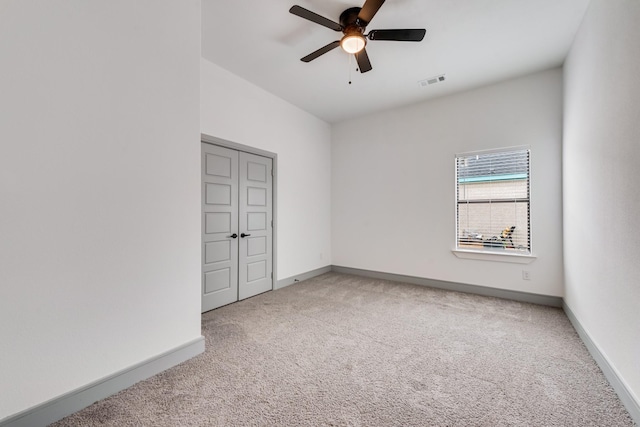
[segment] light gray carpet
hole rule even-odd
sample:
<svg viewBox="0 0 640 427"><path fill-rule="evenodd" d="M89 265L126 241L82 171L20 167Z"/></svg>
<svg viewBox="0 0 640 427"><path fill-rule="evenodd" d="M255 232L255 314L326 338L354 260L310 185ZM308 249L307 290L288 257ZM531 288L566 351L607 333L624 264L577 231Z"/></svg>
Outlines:
<svg viewBox="0 0 640 427"><path fill-rule="evenodd" d="M559 309L334 273L330 273L203 314L202 319L207 348L204 354L93 405L54 426L273 426L632 426L632 420L573 329L564 313Z"/></svg>

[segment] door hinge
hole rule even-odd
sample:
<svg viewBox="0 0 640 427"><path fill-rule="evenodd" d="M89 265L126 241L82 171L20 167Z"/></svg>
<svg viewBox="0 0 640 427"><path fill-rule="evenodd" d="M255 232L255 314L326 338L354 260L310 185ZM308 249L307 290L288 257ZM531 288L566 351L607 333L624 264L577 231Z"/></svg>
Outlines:
<svg viewBox="0 0 640 427"><path fill-rule="evenodd" d="M271 169L271 174L272 178L274 175L274 171L275 170Z"/></svg>

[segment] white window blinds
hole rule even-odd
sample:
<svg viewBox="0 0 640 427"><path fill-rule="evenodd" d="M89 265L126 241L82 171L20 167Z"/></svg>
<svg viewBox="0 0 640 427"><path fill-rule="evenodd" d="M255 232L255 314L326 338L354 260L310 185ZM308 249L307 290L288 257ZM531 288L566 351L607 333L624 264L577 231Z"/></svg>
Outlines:
<svg viewBox="0 0 640 427"><path fill-rule="evenodd" d="M457 248L487 251L505 251L522 254L531 254L530 219L530 150L526 148L510 149L461 154L456 156L456 190Z"/></svg>

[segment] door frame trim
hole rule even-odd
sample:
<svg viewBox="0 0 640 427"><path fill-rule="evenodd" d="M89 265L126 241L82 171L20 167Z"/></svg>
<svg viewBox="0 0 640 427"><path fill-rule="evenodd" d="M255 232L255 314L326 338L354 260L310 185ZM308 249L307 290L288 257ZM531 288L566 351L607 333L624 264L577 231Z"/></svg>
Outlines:
<svg viewBox="0 0 640 427"><path fill-rule="evenodd" d="M278 155L275 153L231 141L226 140L202 133L201 134L201 143L205 143L244 152L272 159L272 168L273 172L272 183L272 218L273 222L272 233L272 270L273 274L272 283L272 290L278 289L277 282L277 220L277 168L278 164L277 159Z"/></svg>

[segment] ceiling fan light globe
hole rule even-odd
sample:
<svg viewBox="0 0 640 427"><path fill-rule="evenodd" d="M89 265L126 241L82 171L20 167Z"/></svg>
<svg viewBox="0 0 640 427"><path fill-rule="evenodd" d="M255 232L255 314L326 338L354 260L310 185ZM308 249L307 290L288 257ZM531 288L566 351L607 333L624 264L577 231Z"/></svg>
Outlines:
<svg viewBox="0 0 640 427"><path fill-rule="evenodd" d="M354 54L362 50L365 46L366 42L363 36L359 34L351 34L343 37L340 43L341 46L344 51L351 54Z"/></svg>

